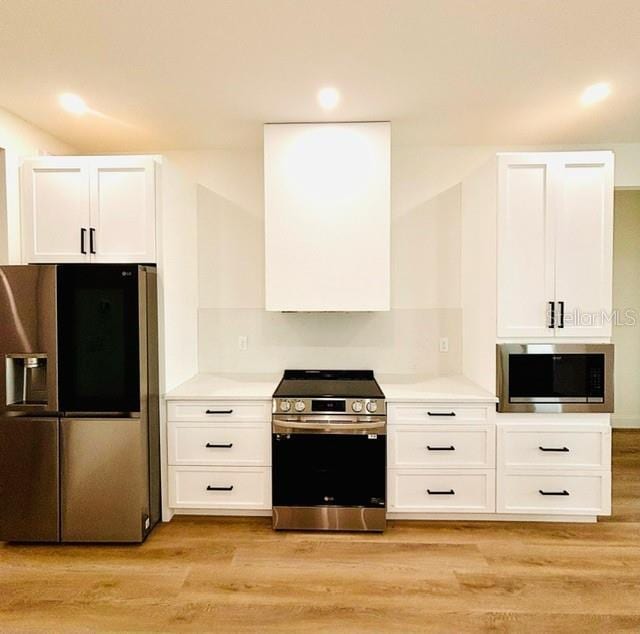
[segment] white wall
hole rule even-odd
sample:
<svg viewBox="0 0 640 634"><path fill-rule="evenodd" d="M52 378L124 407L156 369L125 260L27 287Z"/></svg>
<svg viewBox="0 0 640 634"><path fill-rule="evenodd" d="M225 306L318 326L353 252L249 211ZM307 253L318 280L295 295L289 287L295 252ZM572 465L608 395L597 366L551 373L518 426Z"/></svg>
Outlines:
<svg viewBox="0 0 640 634"><path fill-rule="evenodd" d="M5 171L0 174L6 174L5 179L6 211L4 215L0 206L0 226L0 262L21 263L20 245L19 166L22 157L35 156L42 154L72 154L75 150L70 146L60 141L47 133L10 113L0 108L0 148L4 149ZM6 240L2 239L6 234Z"/></svg>
<svg viewBox="0 0 640 634"><path fill-rule="evenodd" d="M428 174L413 158L413 153L394 152L392 158L392 308L389 313L340 314L266 313L264 309L264 231L262 150L257 149L165 153L198 183L199 327L199 371L234 372L278 372L287 367L371 367L382 373L457 374L461 368L460 254L460 187L456 186L434 193ZM450 350L447 354L437 351L440 336L449 337ZM248 351L239 351L237 341L240 335L248 335Z"/></svg>
<svg viewBox="0 0 640 634"><path fill-rule="evenodd" d="M195 246L197 242L197 221L196 186L171 159L164 158L159 169L158 188L159 199L157 223L158 249L160 357L163 362L160 369L160 385L161 393L171 390L197 372L198 257Z"/></svg>
<svg viewBox="0 0 640 634"><path fill-rule="evenodd" d="M497 276L497 161L492 157L480 168L476 170L464 180L462 187L462 294L463 322L462 326L463 348L462 372L467 377L490 392L495 391L495 346L497 327L497 296L496 292Z"/></svg>
<svg viewBox="0 0 640 634"><path fill-rule="evenodd" d="M633 191L616 191L614 203L614 269L613 306L622 314L627 308L635 311L636 316L640 315L640 190ZM613 325L613 342L615 346L615 412L612 418L614 426L640 426L640 321L626 325Z"/></svg>

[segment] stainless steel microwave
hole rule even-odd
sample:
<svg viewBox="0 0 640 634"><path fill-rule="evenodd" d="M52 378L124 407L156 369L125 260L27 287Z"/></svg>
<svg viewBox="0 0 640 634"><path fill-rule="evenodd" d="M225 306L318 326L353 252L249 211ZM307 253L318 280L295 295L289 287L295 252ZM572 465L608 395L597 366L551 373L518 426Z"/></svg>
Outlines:
<svg viewBox="0 0 640 634"><path fill-rule="evenodd" d="M613 412L614 398L613 366L614 360L614 344L497 344L497 391L499 399L498 412L542 412L546 413L567 412Z"/></svg>

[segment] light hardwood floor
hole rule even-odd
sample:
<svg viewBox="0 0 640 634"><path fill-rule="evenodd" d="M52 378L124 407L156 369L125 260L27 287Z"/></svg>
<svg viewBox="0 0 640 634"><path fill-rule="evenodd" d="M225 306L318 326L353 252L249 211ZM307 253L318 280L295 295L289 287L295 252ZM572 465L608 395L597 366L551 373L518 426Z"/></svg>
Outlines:
<svg viewBox="0 0 640 634"><path fill-rule="evenodd" d="M184 518L159 526L143 546L50 546L0 545L0 631L155 631L274 632L640 632L640 431L614 432L614 515L596 524L558 524L427 522L392 522L385 535L273 533L268 519Z"/></svg>

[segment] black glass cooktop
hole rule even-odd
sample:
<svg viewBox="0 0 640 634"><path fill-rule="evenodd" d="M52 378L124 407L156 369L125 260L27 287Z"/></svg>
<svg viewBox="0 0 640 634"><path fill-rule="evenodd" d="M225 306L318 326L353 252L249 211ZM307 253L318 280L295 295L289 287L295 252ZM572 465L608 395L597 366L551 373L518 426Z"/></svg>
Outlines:
<svg viewBox="0 0 640 634"><path fill-rule="evenodd" d="M373 371L367 370L285 370L284 375L274 394L274 398L292 397L305 398L344 398L383 399L384 395L374 376Z"/></svg>

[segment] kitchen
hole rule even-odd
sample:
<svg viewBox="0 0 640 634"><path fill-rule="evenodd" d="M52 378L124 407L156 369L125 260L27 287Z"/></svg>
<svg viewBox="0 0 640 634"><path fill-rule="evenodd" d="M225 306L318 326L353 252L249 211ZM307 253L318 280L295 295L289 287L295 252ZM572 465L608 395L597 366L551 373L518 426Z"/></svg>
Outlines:
<svg viewBox="0 0 640 634"><path fill-rule="evenodd" d="M558 540L563 533L577 540L573 557L590 556L583 542L591 541L613 557L607 579L623 573L626 590L599 611L614 629L637 618L629 604L634 578L619 565L615 539L634 553L625 531L633 530L634 472L618 480L628 523L616 521L616 442L629 443L621 456L634 455L634 431L614 432L613 509L611 503L611 409L548 407L546 413L495 411L499 391L496 343L543 343L547 345L609 344L619 329L569 333L572 308L612 310L617 298L591 307L592 297L609 297L617 238L613 235L614 195L640 186L637 137L617 109L618 80L608 101L584 108L577 100L589 79L566 91L578 122L564 131L530 126L517 135L485 118L483 133L460 136L451 122L441 130L396 114L389 105L369 111L349 88L359 82L339 74L316 79L290 103L251 116L251 134L239 114L234 134L186 100L180 110L208 138L175 134L170 126L148 141L150 131L106 119L127 120L122 112L107 107L111 95L83 90L88 110L78 116L47 105L50 125L25 97L45 88L13 89L9 110L66 140L67 145L6 113L2 118L6 173L6 264L61 262L58 266L158 263L159 409L162 519L141 547L120 550L131 567L146 552L187 544L187 560L212 544L234 553L224 573L227 583L243 583L242 565L270 588L265 596L248 589L237 605L254 605L247 622L205 568L185 561L181 581L159 564L158 581L169 598L158 602L159 617L147 629L170 629L169 615L187 611L193 629L214 629L216 620L186 609L189 602L234 615L229 631L250 630L264 617L275 632L286 628L274 615L278 603L307 614L309 582L349 589L342 560L349 561L364 575L375 575L373 543L380 543L383 571L405 566L412 582L448 583L418 571L444 561L437 543L463 555L443 565L468 583L497 582L492 549L507 561L509 544L563 560L547 579L526 569L517 573L534 585L563 584L547 614L523 617L522 630L544 619L570 619L566 629L592 626L590 607L572 608L582 595L561 580L577 574ZM386 451L373 468L386 474L385 533L289 532L290 528L348 528L334 511L363 504L321 504L324 525L287 526L272 534L272 507L305 507L307 503L276 504L277 468L273 446L279 412L287 418L284 435L296 440L292 425L331 425L374 424L384 411ZM263 135L273 129L300 130L294 125L268 125L273 122L316 121L311 130L341 130L389 129L377 138L375 189L359 186L363 162L344 160L349 146L323 160L322 169L305 173L304 157L319 160L313 151L288 162L266 158L275 147ZM385 401L372 413L366 405L380 400L378 393L340 391L344 384L315 392L287 390L272 400L286 370L372 371ZM108 599L121 600L138 617L144 597L123 583L103 546L50 545L57 557L105 558L105 578L114 580L116 590L98 593L102 615L93 628L131 627L131 621L110 622ZM415 612L399 606L399 596L382 582L384 613L417 630L417 616L465 609L458 599L436 605L426 592L417 592ZM46 627L47 606L28 603L46 620L29 622L19 606L39 584L21 571L15 586L7 579L7 629ZM59 193L87 197L88 220L69 224L69 253L54 261L45 241L62 234ZM325 231L294 207L269 202L284 191L318 205ZM580 271L592 265L592 257L571 268L562 257L566 251L578 261L586 245L599 245L599 287L592 267L583 286ZM341 100L329 111L316 101L317 89L331 81L339 87ZM34 557L28 546L10 545L1 550L11 576L22 557ZM258 28L228 8L215 7L222 24L241 30ZM98 5L84 9L97 33L117 18ZM437 16L408 2L403 19L405 33L416 35L407 22ZM352 610L359 585L322 605ZM287 587L286 574L299 575L301 596L285 599L275 593ZM76 187L50 188L56 170L77 174ZM564 212L602 221L581 223L581 233L566 229ZM339 474L357 478L369 463L345 460ZM9 16L37 51L35 34L21 22L17 4ZM65 575L58 568L59 595L52 586L45 595L63 606ZM370 196L365 219L337 211L362 209L353 196ZM374 627L357 609L348 626L361 630ZM521 434L536 447L535 455L517 456ZM326 611L308 629L338 627ZM517 604L495 600L490 609L505 615ZM610 107L607 121L619 122L620 130L612 136L600 121ZM560 229L550 237L539 230L546 216ZM254 537L268 549L267 560L248 544ZM78 77L96 67L88 51ZM363 440L378 442L383 435L364 428ZM129 210L108 230L109 213L120 214L123 206ZM296 547L313 554L296 567ZM118 26L121 41L129 41L131 25ZM167 2L165 16L180 17L178 6ZM465 616L480 629L490 616ZM116 60L104 72L122 74L123 66ZM50 101L73 84L52 87ZM197 583L211 589L213 599L198 594ZM68 570L68 579L83 577L83 567ZM335 190L327 191L327 174L335 176ZM502 4L503 19L519 19ZM509 205L498 195L505 190L513 196ZM141 18L133 2L131 24ZM286 163L295 177L277 172ZM38 65L25 59L22 73ZM619 15L629 17L630 8L621 4ZM541 29L548 17L535 11ZM534 485L534 499L520 487ZM516 606L533 612L526 598ZM611 526L621 531L606 543ZM295 413L278 409L284 399ZM334 562L336 577L322 567ZM626 39L619 56L630 55ZM520 530L532 531L521 545ZM443 20L462 17L453 10ZM616 404L621 397L616 373ZM383 17L373 11L371 25ZM355 377L333 376L340 383ZM15 131L16 144L4 130Z"/></svg>

